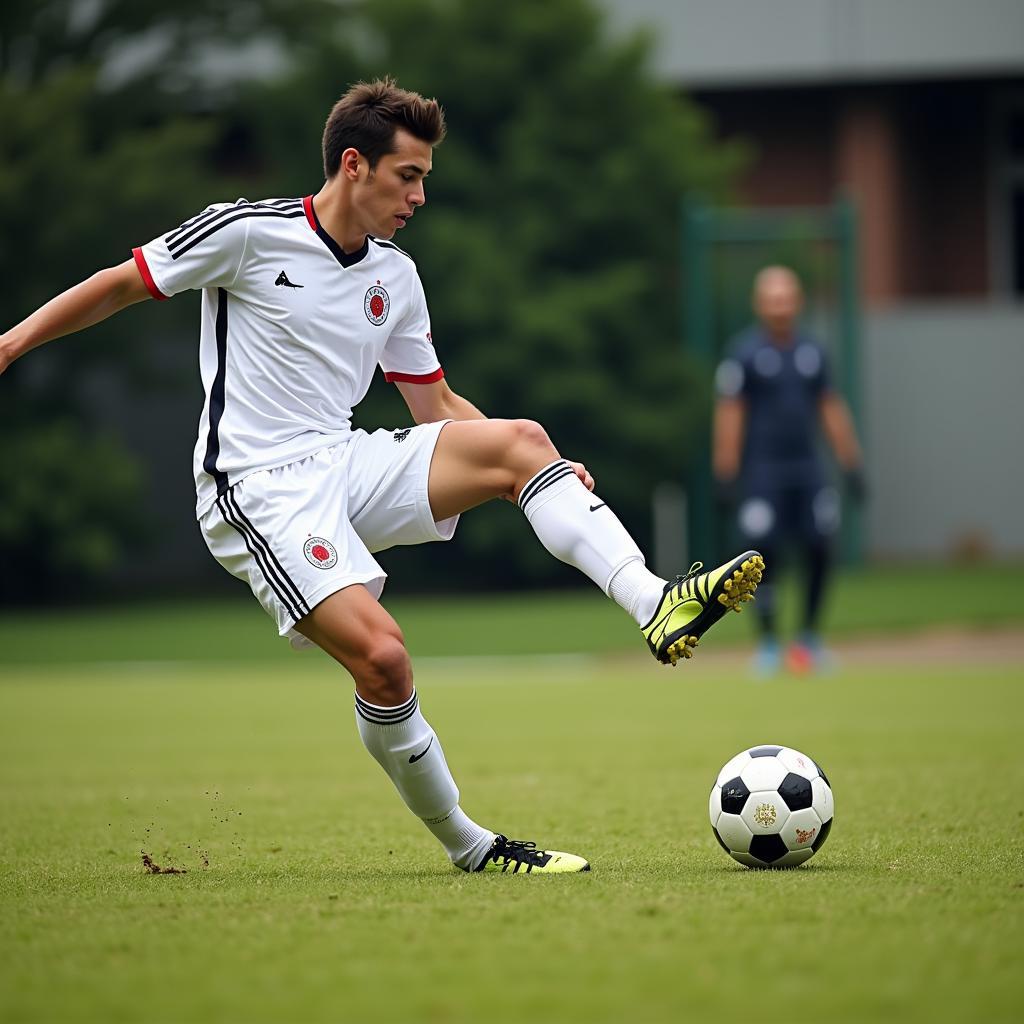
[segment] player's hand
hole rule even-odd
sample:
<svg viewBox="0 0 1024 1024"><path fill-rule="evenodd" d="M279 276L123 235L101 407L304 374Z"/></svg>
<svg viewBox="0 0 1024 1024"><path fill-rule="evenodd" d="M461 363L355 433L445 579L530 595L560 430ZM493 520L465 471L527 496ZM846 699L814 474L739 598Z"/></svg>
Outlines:
<svg viewBox="0 0 1024 1024"><path fill-rule="evenodd" d="M848 496L857 503L863 502L867 496L867 486L866 481L862 467L855 467L844 472L844 482Z"/></svg>
<svg viewBox="0 0 1024 1024"><path fill-rule="evenodd" d="M716 478L714 482L715 501L725 508L731 508L739 503L740 492L738 476L727 479Z"/></svg>
<svg viewBox="0 0 1024 1024"><path fill-rule="evenodd" d="M594 478L590 474L582 463L573 462L569 462L579 480L586 486L589 491L593 491L595 486Z"/></svg>

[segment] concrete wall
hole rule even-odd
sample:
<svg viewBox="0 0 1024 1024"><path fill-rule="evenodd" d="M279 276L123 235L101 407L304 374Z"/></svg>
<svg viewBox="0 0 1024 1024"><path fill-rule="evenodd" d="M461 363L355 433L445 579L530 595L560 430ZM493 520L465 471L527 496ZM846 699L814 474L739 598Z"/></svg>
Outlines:
<svg viewBox="0 0 1024 1024"><path fill-rule="evenodd" d="M775 82L818 82L939 75L1013 72L1024 66L1024 3L1018 0L819 0L714 0L600 0L615 28L628 29L645 26L656 31L656 65L659 72L678 84L687 86L734 85Z"/></svg>
<svg viewBox="0 0 1024 1024"><path fill-rule="evenodd" d="M866 511L866 546L872 557L933 558L972 553L1024 556L1024 307L932 303L918 307L906 306L868 314L864 321L863 380L863 425L868 451L871 500Z"/></svg>

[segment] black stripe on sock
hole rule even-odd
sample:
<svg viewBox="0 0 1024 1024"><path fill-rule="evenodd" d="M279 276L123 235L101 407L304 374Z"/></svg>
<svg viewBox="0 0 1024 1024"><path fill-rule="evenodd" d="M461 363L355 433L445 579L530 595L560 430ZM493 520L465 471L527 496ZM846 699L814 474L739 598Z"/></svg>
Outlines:
<svg viewBox="0 0 1024 1024"><path fill-rule="evenodd" d="M233 514L223 495L217 499L216 503L226 523L234 529L242 538L246 548L256 563L264 577L278 599L292 617L297 621L302 617L294 606L286 593L282 591L280 583L265 559L265 553L253 540L244 527L234 519Z"/></svg>
<svg viewBox="0 0 1024 1024"><path fill-rule="evenodd" d="M415 689L414 689L409 699L401 705L390 707L381 707L373 705L361 698L357 692L355 695L355 700L357 705L361 707L369 713L383 717L396 716L406 712L416 704L418 698Z"/></svg>
<svg viewBox="0 0 1024 1024"><path fill-rule="evenodd" d="M527 505L540 493L558 480L569 475L574 475L574 470L567 462L562 461L549 467L530 481L520 494L519 503L520 508L525 512Z"/></svg>
<svg viewBox="0 0 1024 1024"><path fill-rule="evenodd" d="M525 500L529 499L535 489L552 475L556 471L569 465L566 461L560 459L539 470L524 486L520 495L520 503Z"/></svg>
<svg viewBox="0 0 1024 1024"><path fill-rule="evenodd" d="M373 724L382 725L390 725L399 724L411 717L418 710L418 699L414 690L412 697L405 704L392 708L381 708L368 704L356 695L355 705L357 713L365 720Z"/></svg>
<svg viewBox="0 0 1024 1024"><path fill-rule="evenodd" d="M568 464L563 460L559 460L540 470L530 479L523 488L520 494L519 503L521 508L527 502L539 488L557 472L565 468Z"/></svg>
<svg viewBox="0 0 1024 1024"><path fill-rule="evenodd" d="M263 537L244 513L234 493L233 487L224 496L225 500L232 508L239 522L244 526L255 543L260 547L268 561L268 567L272 562L272 570L279 583L292 598L300 614L296 616L296 621L309 613L311 609L297 586L287 572L275 554L268 541Z"/></svg>

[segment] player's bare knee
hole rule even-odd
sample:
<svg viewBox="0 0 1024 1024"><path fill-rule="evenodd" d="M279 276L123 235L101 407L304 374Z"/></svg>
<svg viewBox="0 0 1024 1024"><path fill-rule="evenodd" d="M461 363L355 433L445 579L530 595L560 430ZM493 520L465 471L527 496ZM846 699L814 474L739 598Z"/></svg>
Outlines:
<svg viewBox="0 0 1024 1024"><path fill-rule="evenodd" d="M412 669L410 657L402 641L396 636L384 635L375 638L369 643L363 656L358 680L360 691L372 703L384 706L394 706L407 700L412 690Z"/></svg>
<svg viewBox="0 0 1024 1024"><path fill-rule="evenodd" d="M533 470L558 458L558 454L545 429L540 423L527 419L510 420L512 439L510 454L518 464L515 468L520 469Z"/></svg>

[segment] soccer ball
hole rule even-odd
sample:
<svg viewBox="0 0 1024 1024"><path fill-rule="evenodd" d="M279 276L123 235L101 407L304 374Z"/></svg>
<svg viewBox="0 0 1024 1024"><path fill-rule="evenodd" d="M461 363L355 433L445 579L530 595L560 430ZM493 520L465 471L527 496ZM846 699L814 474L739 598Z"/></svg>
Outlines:
<svg viewBox="0 0 1024 1024"><path fill-rule="evenodd" d="M834 804L832 790L825 774L813 759L791 748L766 744L746 750L729 760L719 773L710 793L709 806L711 825L717 840L730 856L748 867L765 868L793 867L806 861L825 843L833 824Z"/></svg>

